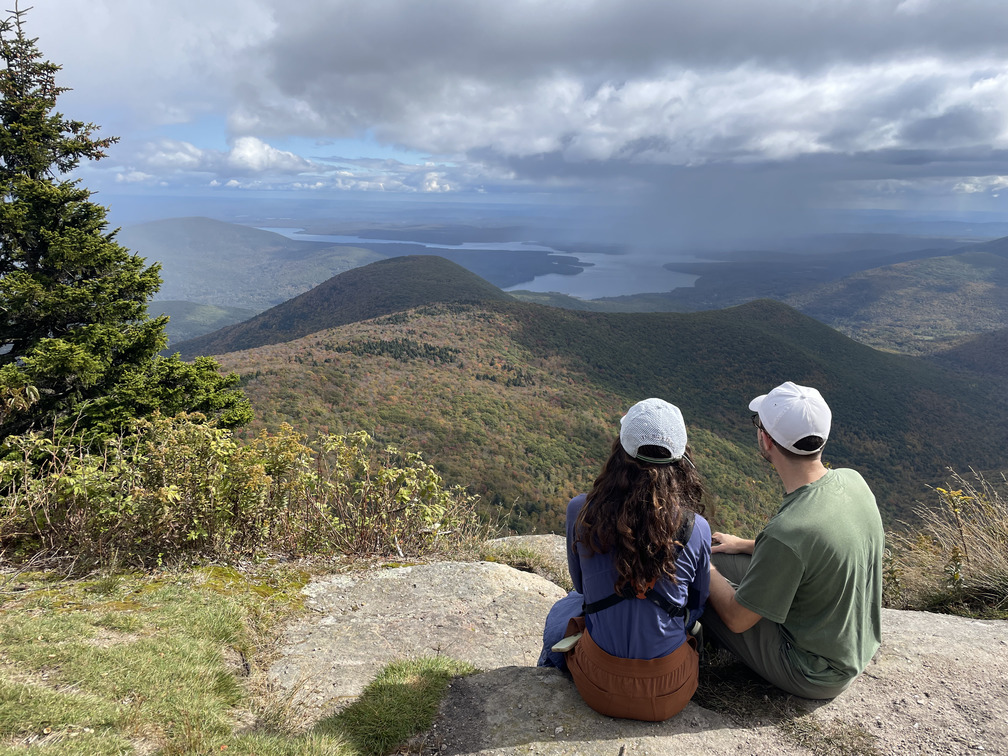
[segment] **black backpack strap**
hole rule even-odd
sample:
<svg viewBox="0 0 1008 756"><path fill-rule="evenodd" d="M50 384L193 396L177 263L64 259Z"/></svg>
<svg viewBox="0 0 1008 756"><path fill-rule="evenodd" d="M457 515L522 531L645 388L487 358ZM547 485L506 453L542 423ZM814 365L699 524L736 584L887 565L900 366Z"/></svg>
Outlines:
<svg viewBox="0 0 1008 756"><path fill-rule="evenodd" d="M645 594L645 598L668 613L671 617L675 618L681 616L685 617L687 610L685 606L678 606L674 604L666 597L658 593L653 589L649 589Z"/></svg>
<svg viewBox="0 0 1008 756"><path fill-rule="evenodd" d="M681 529L681 537L678 539L682 545L683 549L686 547L692 535L695 524L695 513L691 510L687 510L687 514Z"/></svg>
<svg viewBox="0 0 1008 756"><path fill-rule="evenodd" d="M673 618L687 616L687 610L685 606L678 606L674 604L666 597L658 593L652 588L645 593L645 598L666 612ZM617 605L628 597L615 593L603 599L583 605L583 614L593 614Z"/></svg>
<svg viewBox="0 0 1008 756"><path fill-rule="evenodd" d="M589 603L583 604L583 614L593 614L604 610L614 606L624 600L624 596L614 593L603 599Z"/></svg>

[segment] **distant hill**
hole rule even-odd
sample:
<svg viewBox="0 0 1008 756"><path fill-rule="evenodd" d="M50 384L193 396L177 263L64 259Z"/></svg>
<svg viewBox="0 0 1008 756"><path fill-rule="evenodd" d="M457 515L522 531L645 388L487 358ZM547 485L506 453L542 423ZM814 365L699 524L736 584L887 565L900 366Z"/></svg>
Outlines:
<svg viewBox="0 0 1008 756"><path fill-rule="evenodd" d="M857 272L895 263L944 255L963 246L958 241L946 239L882 238L860 236L842 241L834 238L810 239L807 247L783 250L754 250L720 254L717 262L672 262L665 264L666 269L700 276L693 286L657 294L639 295L604 298L598 301L625 304L627 310L640 310L642 303L647 309L670 311L692 311L727 307L761 298L784 299L819 285L844 278ZM851 247L855 242L874 243L879 246Z"/></svg>
<svg viewBox="0 0 1008 756"><path fill-rule="evenodd" d="M973 245L970 249L975 251L984 252L1004 257L1008 257L1008 237L1001 238Z"/></svg>
<svg viewBox="0 0 1008 756"><path fill-rule="evenodd" d="M1008 327L1008 237L987 242L963 245L955 240L875 237L869 235L838 239L831 237L808 242L823 245L814 253L797 250L725 253L723 262L671 262L665 267L701 276L692 288L583 301L562 295L520 291L510 292L517 299L571 309L605 312L684 312L723 308L767 297L784 302L857 340L880 349L921 356L945 351L977 334ZM850 248L843 245L877 243L879 248Z"/></svg>
<svg viewBox="0 0 1008 756"><path fill-rule="evenodd" d="M932 355L932 361L951 369L977 374L987 380L998 383L1008 388L1008 328L972 337L956 346Z"/></svg>
<svg viewBox="0 0 1008 756"><path fill-rule="evenodd" d="M158 300L148 303L148 311L151 316L166 314L170 319L165 330L169 339L168 348L164 351L170 355L175 344L247 319L257 314L253 310L181 301Z"/></svg>
<svg viewBox="0 0 1008 756"><path fill-rule="evenodd" d="M526 291L511 291L520 300L567 308L607 312L687 312L728 307L763 298L771 298L790 303L815 299L811 294L861 272L898 263L944 256L969 249L983 250L988 244L971 247L956 239L938 239L885 234L838 234L793 241L780 249L726 251L718 253L716 261L678 261L666 263L665 268L698 276L694 285L665 292L652 292L582 300L558 294Z"/></svg>
<svg viewBox="0 0 1008 756"><path fill-rule="evenodd" d="M785 299L789 304L867 344L911 354L928 354L943 350L976 334L1008 328L1008 240L1003 239L974 247L955 255L932 257L862 271L838 281L817 286Z"/></svg>
<svg viewBox="0 0 1008 756"><path fill-rule="evenodd" d="M296 296L338 273L383 258L382 254L354 247L292 240L278 234L206 218L195 217L160 220L124 228L119 233L116 241L152 262L161 262L163 283L156 299L182 301L260 311Z"/></svg>
<svg viewBox="0 0 1008 756"><path fill-rule="evenodd" d="M478 303L508 300L507 294L459 265L437 256L407 256L388 258L335 276L309 291L244 322L176 345L176 349L187 359L200 355L209 355L289 341L328 328L409 309L421 305L450 302Z"/></svg>
<svg viewBox="0 0 1008 756"><path fill-rule="evenodd" d="M682 407L721 517L729 523L751 524L777 502L780 488L754 450L747 402L785 379L820 387L837 417L827 456L834 465L853 465L871 482L889 521L906 516L915 501L929 497L927 486L941 483L947 466L1002 470L1008 445L1008 403L1003 392L920 359L878 352L782 304L765 299L725 310L694 313L613 314L565 310L518 302L446 261L423 257L388 260L341 274L316 290L202 343L189 342L187 353L217 353L225 369L238 371L256 411L258 425L274 427L285 421L306 432L370 430L379 440L421 450L452 482L470 486L496 507L516 505L523 528L557 528L566 499L589 484L607 451L622 409L645 396L662 396Z"/></svg>

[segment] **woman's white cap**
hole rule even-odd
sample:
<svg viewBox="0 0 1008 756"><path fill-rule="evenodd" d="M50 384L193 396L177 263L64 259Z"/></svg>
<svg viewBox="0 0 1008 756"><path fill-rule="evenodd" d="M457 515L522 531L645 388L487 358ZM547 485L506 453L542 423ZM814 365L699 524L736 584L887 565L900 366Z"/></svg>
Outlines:
<svg viewBox="0 0 1008 756"><path fill-rule="evenodd" d="M623 448L631 457L647 462L658 463L666 463L680 459L684 456L687 440L687 435L682 413L676 406L657 398L650 398L641 401L632 406L621 419L620 441ZM668 459L659 459L639 456L638 451L641 447L650 445L659 446L669 451L672 456Z"/></svg>

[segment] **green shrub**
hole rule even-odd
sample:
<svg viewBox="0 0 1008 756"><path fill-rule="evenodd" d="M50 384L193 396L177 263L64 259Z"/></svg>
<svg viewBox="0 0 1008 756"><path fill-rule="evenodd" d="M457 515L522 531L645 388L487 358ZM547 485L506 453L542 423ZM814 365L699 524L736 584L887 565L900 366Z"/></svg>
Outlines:
<svg viewBox="0 0 1008 756"><path fill-rule="evenodd" d="M189 558L230 559L267 553L296 556L324 553L410 556L470 549L489 533L476 514L476 499L458 488L447 489L437 472L416 453L404 454L392 446L377 452L368 433L322 436L313 447L288 425L273 434L264 431L243 445L200 415L155 416L135 422L131 434L88 448L68 436L46 435L36 432L6 439L6 455L0 463L0 545L12 553L65 552L92 562L149 565Z"/></svg>

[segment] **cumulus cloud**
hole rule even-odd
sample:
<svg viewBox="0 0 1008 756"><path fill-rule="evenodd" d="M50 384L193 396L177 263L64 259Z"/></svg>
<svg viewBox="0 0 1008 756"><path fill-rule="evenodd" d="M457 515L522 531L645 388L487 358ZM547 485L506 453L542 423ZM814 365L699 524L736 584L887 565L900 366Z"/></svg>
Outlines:
<svg viewBox="0 0 1008 756"><path fill-rule="evenodd" d="M284 173L300 173L310 170L313 166L308 161L290 152L277 149L252 136L243 136L236 140L226 159L227 164L230 168L241 172L258 173L269 171L276 171Z"/></svg>
<svg viewBox="0 0 1008 756"><path fill-rule="evenodd" d="M315 166L309 161L291 152L278 149L254 137L239 137L227 151L200 148L191 143L177 140L163 139L139 145L131 155L119 155L136 164L130 174L150 172L185 174L238 174L250 176L279 175L299 175L314 170Z"/></svg>
<svg viewBox="0 0 1008 756"><path fill-rule="evenodd" d="M134 184L149 184L157 181L156 175L134 170L126 172L117 172L115 180L119 183Z"/></svg>
<svg viewBox="0 0 1008 756"><path fill-rule="evenodd" d="M953 191L961 193L970 194L993 191L998 192L1008 188L1008 176L985 176L957 182L953 188Z"/></svg>
<svg viewBox="0 0 1008 756"><path fill-rule="evenodd" d="M140 163L149 170L164 172L207 170L206 160L207 152L189 143L176 140L164 139L144 144L140 147L137 157Z"/></svg>
<svg viewBox="0 0 1008 756"><path fill-rule="evenodd" d="M168 177L175 186L231 188L246 190L340 191L381 191L415 193L446 193L463 189L480 190L492 177L495 182L507 181L511 177L469 161L460 166L446 163L411 164L389 159L349 158L334 156L310 160L287 150L281 150L258 138L246 136L237 138L227 150L202 149L188 142L164 139L145 143L118 155L122 164L113 167L115 182L119 184L160 184Z"/></svg>

